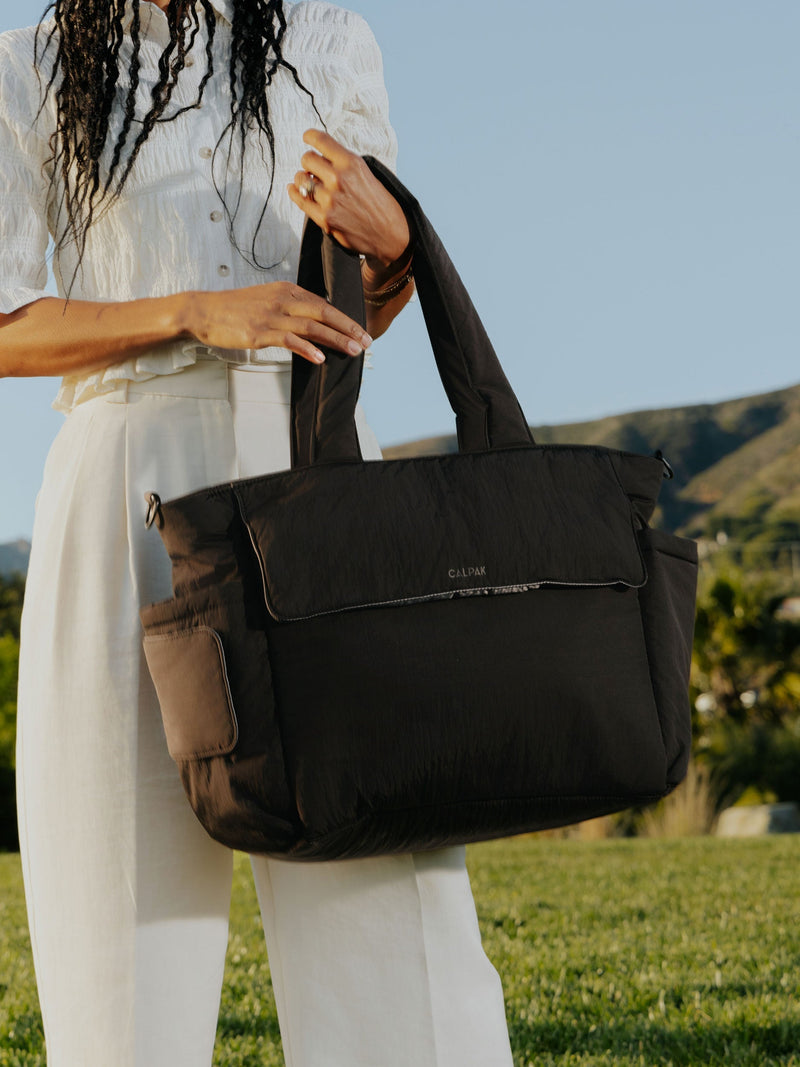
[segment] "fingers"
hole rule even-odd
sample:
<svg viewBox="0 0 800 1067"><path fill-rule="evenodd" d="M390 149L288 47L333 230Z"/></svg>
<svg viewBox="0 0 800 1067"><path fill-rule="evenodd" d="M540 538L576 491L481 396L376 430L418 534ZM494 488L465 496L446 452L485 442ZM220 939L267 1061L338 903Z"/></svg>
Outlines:
<svg viewBox="0 0 800 1067"><path fill-rule="evenodd" d="M294 177L294 186L303 200L312 200L330 209L335 195L339 192L341 185L339 172L329 161L315 152L308 152L303 155L301 162L303 169L298 171Z"/></svg>
<svg viewBox="0 0 800 1067"><path fill-rule="evenodd" d="M330 210L338 194L345 191L348 187L349 174L352 170L354 162L361 162L360 158L345 148L326 133L318 130L308 130L304 136L304 140L318 150L304 153L301 160L303 170L298 171L294 179L294 185L303 201L315 201ZM320 221L315 216L314 221Z"/></svg>
<svg viewBox="0 0 800 1067"><path fill-rule="evenodd" d="M336 167L324 157L315 152L308 151L302 156L301 163L305 173L316 177L318 181L329 189L337 188L338 176Z"/></svg>
<svg viewBox="0 0 800 1067"><path fill-rule="evenodd" d="M279 347L284 347L295 354L317 365L321 364L325 362L325 357L323 353L310 342L305 339L291 333L287 333L283 339L285 343Z"/></svg>
<svg viewBox="0 0 800 1067"><path fill-rule="evenodd" d="M302 139L313 149L304 153L301 160L303 170L298 171L288 190L291 201L327 234L333 234L345 247L356 248L363 239L363 230L370 227L370 217L374 214L364 179L369 173L360 156L350 151L323 130L307 130Z"/></svg>
<svg viewBox="0 0 800 1067"><path fill-rule="evenodd" d="M221 292L198 293L188 302L186 329L204 344L225 349L259 349L273 347L285 348L315 363L322 363L325 359L321 346L352 356L358 356L372 344L372 339L358 323L317 295L289 282L272 282L255 286Z"/></svg>
<svg viewBox="0 0 800 1067"><path fill-rule="evenodd" d="M298 174L294 183L287 186L288 195L294 204L298 207L327 234L331 232L327 221L326 213L316 200L307 195L303 196L300 191L298 179L302 180Z"/></svg>
<svg viewBox="0 0 800 1067"><path fill-rule="evenodd" d="M342 335L346 342L356 342L359 351L370 346L373 340L361 326L348 316L321 298L297 286L292 286L289 298L290 303L284 305L284 313L306 320L306 328L313 329L315 323L319 329L316 333L323 343L336 347L342 347L336 335Z"/></svg>
<svg viewBox="0 0 800 1067"><path fill-rule="evenodd" d="M281 344L316 362L321 362L325 359L317 346L325 346L353 356L359 355L372 344L372 339L359 324L321 298L297 286L289 286L284 298L275 309L277 313L274 326L286 332ZM291 343L297 340L302 342L300 351Z"/></svg>
<svg viewBox="0 0 800 1067"><path fill-rule="evenodd" d="M324 194L327 192L325 185L317 176L304 170L296 172L293 182L293 186L298 192L302 199L319 202L325 198Z"/></svg>
<svg viewBox="0 0 800 1067"><path fill-rule="evenodd" d="M372 173L362 158L322 131L309 129L302 138L313 149L303 154L301 161L303 169L298 171L288 190L289 197L324 233L332 235L346 248L363 254L388 266L405 254L411 241L410 229L404 213L398 202Z"/></svg>
<svg viewBox="0 0 800 1067"><path fill-rule="evenodd" d="M340 350L345 346L346 354L352 356L362 355L363 347L353 340L343 341L342 336L332 331L313 330L308 332L317 334L318 345L307 337L289 330L281 334L279 347L284 347L316 364L325 363L325 356L318 346L323 345L330 348Z"/></svg>
<svg viewBox="0 0 800 1067"><path fill-rule="evenodd" d="M325 132L317 129L310 129L305 132L303 138L304 142L309 145L336 167L344 165L351 159L354 154Z"/></svg>
<svg viewBox="0 0 800 1067"><path fill-rule="evenodd" d="M301 162L304 169L297 171L292 184L287 187L290 199L327 234L332 233L348 247L353 247L346 235L347 228L352 229L352 217L355 209L361 209L360 214L369 213L369 205L363 206L364 197L357 169L358 165L364 166L361 158L343 149L339 156L340 162L334 163L315 152L308 152L303 155ZM345 229L344 235L339 233L339 229Z"/></svg>

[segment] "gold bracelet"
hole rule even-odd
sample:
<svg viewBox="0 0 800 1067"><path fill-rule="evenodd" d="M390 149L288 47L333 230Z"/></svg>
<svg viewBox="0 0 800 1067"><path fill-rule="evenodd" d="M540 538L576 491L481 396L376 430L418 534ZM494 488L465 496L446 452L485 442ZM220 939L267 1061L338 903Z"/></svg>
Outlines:
<svg viewBox="0 0 800 1067"><path fill-rule="evenodd" d="M379 309L385 306L407 287L413 279L413 263L411 263L400 277L386 286L376 290L364 290L365 303L372 307Z"/></svg>

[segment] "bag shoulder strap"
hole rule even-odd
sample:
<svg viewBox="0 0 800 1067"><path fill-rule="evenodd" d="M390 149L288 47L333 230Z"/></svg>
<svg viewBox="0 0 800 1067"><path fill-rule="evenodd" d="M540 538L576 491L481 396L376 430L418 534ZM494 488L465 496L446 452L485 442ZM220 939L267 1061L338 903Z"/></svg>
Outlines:
<svg viewBox="0 0 800 1067"><path fill-rule="evenodd" d="M454 412L460 452L470 452L533 445L533 439L524 415L464 285L442 243L416 199L389 170L372 157L364 157L373 174L398 201L408 219L414 250L414 275L419 298L441 381ZM354 414L361 380L362 360L326 351L326 363L317 368L296 356L293 362L292 417L293 466L360 457L355 429ZM329 237L319 237L320 230L309 219L304 236L298 284L328 298L330 302L360 322L365 322L359 260Z"/></svg>
<svg viewBox="0 0 800 1067"><path fill-rule="evenodd" d="M291 447L292 467L362 458L354 418L363 374L363 356L352 357L323 346L326 361L318 366L297 355L293 356L291 392ZM346 250L323 232L309 219L304 229L297 282L300 286L324 298L364 327L366 318L359 256Z"/></svg>

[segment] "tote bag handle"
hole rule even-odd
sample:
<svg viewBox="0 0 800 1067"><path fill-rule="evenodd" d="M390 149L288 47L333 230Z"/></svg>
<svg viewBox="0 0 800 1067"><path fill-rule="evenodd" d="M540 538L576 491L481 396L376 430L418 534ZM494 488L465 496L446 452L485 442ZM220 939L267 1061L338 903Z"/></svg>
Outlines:
<svg viewBox="0 0 800 1067"><path fill-rule="evenodd" d="M477 312L444 246L415 198L389 170L372 157L364 158L372 173L399 202L409 222L414 248L414 275L419 299L442 383L455 416L459 450L467 453L535 444L522 409L504 373ZM364 357L349 357L326 349L326 362L318 367L296 355L292 362L292 467L361 458L355 423L355 410L361 383ZM304 230L297 284L322 296L363 325L365 318L359 256L341 247L309 219Z"/></svg>

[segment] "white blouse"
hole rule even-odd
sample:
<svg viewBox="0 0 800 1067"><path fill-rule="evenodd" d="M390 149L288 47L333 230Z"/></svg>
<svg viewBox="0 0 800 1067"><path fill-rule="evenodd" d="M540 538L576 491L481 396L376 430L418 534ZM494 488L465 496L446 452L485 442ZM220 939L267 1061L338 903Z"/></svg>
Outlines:
<svg viewBox="0 0 800 1067"><path fill-rule="evenodd" d="M142 147L119 202L100 215L89 231L84 258L69 295L77 300L116 301L166 295L187 290L221 290L296 277L304 215L288 198L285 188L300 167L304 130L321 125L309 98L282 67L267 90L276 151L273 188L256 244L257 261L270 269L258 269L239 253L232 238L248 256L270 181L269 150L254 144L245 154L242 194L232 233L218 189L232 208L238 195L239 167L235 144L227 173L228 142L213 150L230 118L228 63L232 10L231 0L211 0L217 14L213 76L206 86L202 104L169 121L158 123ZM34 65L34 27L0 33L0 312L8 313L46 295L48 236L58 233L61 184L51 185L49 137L55 126L55 102L52 90L37 120L41 91ZM288 24L282 47L285 58L297 68L302 83L312 94L329 133L358 154L371 154L394 169L397 143L389 121L380 50L362 17L319 0L285 3ZM168 343L99 372L68 374L53 406L67 412L83 398L117 389L124 383L174 373L204 357L264 365L290 361L288 350L220 351L188 340ZM169 38L167 16L154 4L141 0L141 72L136 115L148 112L159 58ZM205 63L206 36L201 29L175 88L167 116L195 102ZM77 251L70 242L52 262L59 294L64 295L76 270ZM120 91L126 92L131 40L126 34L121 51ZM42 63L42 86L47 85L53 46ZM119 128L120 113L112 117L112 137ZM39 37L42 43L53 23L45 22Z"/></svg>

